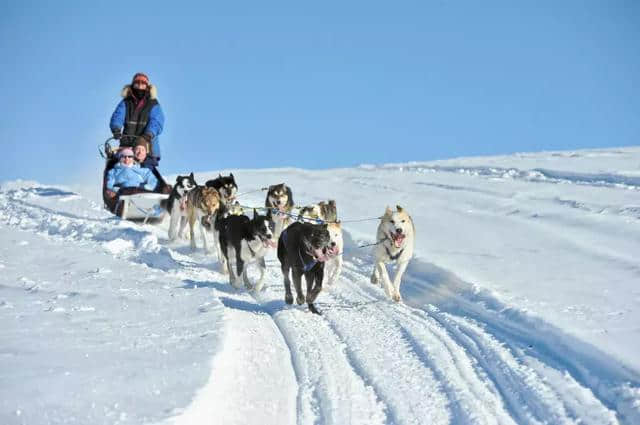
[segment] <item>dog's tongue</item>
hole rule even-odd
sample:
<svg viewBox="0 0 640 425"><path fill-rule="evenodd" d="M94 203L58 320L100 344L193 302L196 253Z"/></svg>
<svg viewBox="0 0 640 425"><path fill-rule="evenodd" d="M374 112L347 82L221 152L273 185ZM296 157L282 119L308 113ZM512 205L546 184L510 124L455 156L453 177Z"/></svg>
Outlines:
<svg viewBox="0 0 640 425"><path fill-rule="evenodd" d="M328 256L333 257L339 255L339 250L338 246L333 246L335 247L330 248L329 247L327 251L328 255Z"/></svg>
<svg viewBox="0 0 640 425"><path fill-rule="evenodd" d="M327 256L323 251L322 249L317 249L313 251L314 253L315 260L319 262L324 262L327 260Z"/></svg>
<svg viewBox="0 0 640 425"><path fill-rule="evenodd" d="M395 248L400 248L405 238L404 234L396 234L395 237L392 237L394 244L397 247Z"/></svg>

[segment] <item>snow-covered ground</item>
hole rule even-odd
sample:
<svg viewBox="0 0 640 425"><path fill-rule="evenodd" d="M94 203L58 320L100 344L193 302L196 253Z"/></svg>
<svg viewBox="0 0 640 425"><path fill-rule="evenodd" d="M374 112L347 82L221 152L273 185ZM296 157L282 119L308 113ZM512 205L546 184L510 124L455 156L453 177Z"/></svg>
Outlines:
<svg viewBox="0 0 640 425"><path fill-rule="evenodd" d="M335 198L345 231L345 266L341 280L321 293L318 304L324 316L311 315L306 308L285 305L282 278L274 255L268 256L267 289L257 294L231 288L213 256L189 249L188 242L168 243L166 222L156 226L131 224L114 218L102 209L93 180L72 189L31 182L4 182L0 187L0 421L4 424L505 424L640 424L640 147L602 150L539 153L316 171L295 169L233 170L242 193L284 181L292 187L297 205ZM368 282L372 267L371 249L358 246L374 241L377 220L354 221L381 215L386 205L402 205L414 218L417 231L416 253L401 287L404 305L387 300L382 290ZM241 198L244 205L263 206L264 192L253 192ZM201 184L217 172L195 174Z"/></svg>

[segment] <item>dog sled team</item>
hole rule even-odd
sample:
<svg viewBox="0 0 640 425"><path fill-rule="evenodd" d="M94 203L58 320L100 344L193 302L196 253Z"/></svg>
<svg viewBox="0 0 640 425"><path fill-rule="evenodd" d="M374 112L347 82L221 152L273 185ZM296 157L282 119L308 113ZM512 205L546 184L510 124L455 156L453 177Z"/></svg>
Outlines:
<svg viewBox="0 0 640 425"><path fill-rule="evenodd" d="M207 181L204 185L199 185L192 174L177 177L165 206L170 215L168 236L171 241L184 237L188 225L191 248L196 249L196 229L200 234L203 248L208 253L214 252L207 240L207 235L211 233L223 273L228 274L230 284L237 288L245 287L257 291L262 290L266 267L265 256L274 250L280 263L285 289L285 303L293 304L292 282L295 292L295 301L299 304L307 303L309 310L320 315L315 302L325 282L331 286L341 275L344 247L341 224L338 218L336 203L332 200L296 209L291 188L286 183L268 186L264 207L254 208L250 216L246 215L236 199L238 188L233 174ZM377 243L374 250L375 265L371 278L372 283L382 285L387 295L395 301L401 301L399 288L402 276L413 254L415 231L411 216L398 205L395 210L387 208L377 229ZM258 267L260 274L256 282L251 282L246 269L251 263ZM397 271L392 281L385 265L391 263L397 265ZM306 292L302 284L303 276L306 283Z"/></svg>
<svg viewBox="0 0 640 425"><path fill-rule="evenodd" d="M204 185L197 184L193 174L177 177L173 186L167 184L157 169L161 157L158 137L163 130L164 116L157 99L157 91L144 73L137 73L122 92L123 99L117 106L109 122L114 139L120 142L116 149L105 143L106 163L103 178L103 197L106 208L124 219L163 218L166 211L170 216L168 239L173 241L184 236L188 224L191 248L196 249L196 228L200 232L203 248L209 253L207 234L213 234L213 242L224 274L228 274L230 283L237 288L245 287L257 291L262 290L266 267L265 256L274 249L280 263L284 281L286 304L293 304L292 281L296 294L295 301L299 304L307 303L310 312L321 314L314 304L325 282L331 284L339 278L342 268L344 244L335 201L331 200L301 208L294 214L295 205L291 188L283 183L268 187L263 215L254 208L250 218L236 200L238 187L232 174L207 181ZM415 231L411 216L398 205L395 211L388 207L380 220L374 252L374 267L370 282L382 285L387 296L395 301L401 301L399 288L402 276L413 254ZM249 264L256 264L260 272L259 278L252 284L246 271ZM397 271L392 281L385 265L395 263ZM306 280L306 292L302 286L302 276ZM153 207L140 206L147 200Z"/></svg>

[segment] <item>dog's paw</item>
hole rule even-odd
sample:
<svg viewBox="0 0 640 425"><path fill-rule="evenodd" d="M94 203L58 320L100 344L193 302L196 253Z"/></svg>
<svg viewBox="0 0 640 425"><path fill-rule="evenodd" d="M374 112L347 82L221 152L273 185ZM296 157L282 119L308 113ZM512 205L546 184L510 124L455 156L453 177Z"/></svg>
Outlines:
<svg viewBox="0 0 640 425"><path fill-rule="evenodd" d="M313 313L318 315L322 315L322 313L317 309L313 303L309 303L308 306L309 310Z"/></svg>
<svg viewBox="0 0 640 425"><path fill-rule="evenodd" d="M306 300L304 295L297 295L296 301L298 305L302 305Z"/></svg>
<svg viewBox="0 0 640 425"><path fill-rule="evenodd" d="M292 304L293 302L293 297L291 293L286 293L285 296L285 300L286 304Z"/></svg>
<svg viewBox="0 0 640 425"><path fill-rule="evenodd" d="M398 302L402 302L402 298L399 292L395 292L392 297L393 301Z"/></svg>
<svg viewBox="0 0 640 425"><path fill-rule="evenodd" d="M374 275L376 274L372 274L370 280L372 284L376 285L378 284L378 280L377 276Z"/></svg>

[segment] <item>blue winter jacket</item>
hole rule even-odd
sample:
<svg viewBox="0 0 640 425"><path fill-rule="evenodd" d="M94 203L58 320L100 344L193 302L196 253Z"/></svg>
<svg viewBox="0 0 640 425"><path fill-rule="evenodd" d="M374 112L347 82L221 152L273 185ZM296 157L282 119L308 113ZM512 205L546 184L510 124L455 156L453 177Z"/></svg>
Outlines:
<svg viewBox="0 0 640 425"><path fill-rule="evenodd" d="M151 169L146 168L142 168L135 162L130 168L121 163L117 163L107 174L107 179L106 188L115 192L116 192L121 188L142 188L153 192L157 185L157 179L154 175Z"/></svg>
<svg viewBox="0 0 640 425"><path fill-rule="evenodd" d="M151 142L153 155L158 160L160 160L161 154L159 140L158 136L162 133L165 120L163 112L159 103L152 107L149 113L149 119L146 127L144 133L149 134L153 137ZM114 129L122 129L125 123L126 115L126 92L128 85L123 91L123 96L125 99L121 100L112 114L110 122L110 128L113 132ZM155 99L155 93L153 93L151 97Z"/></svg>

